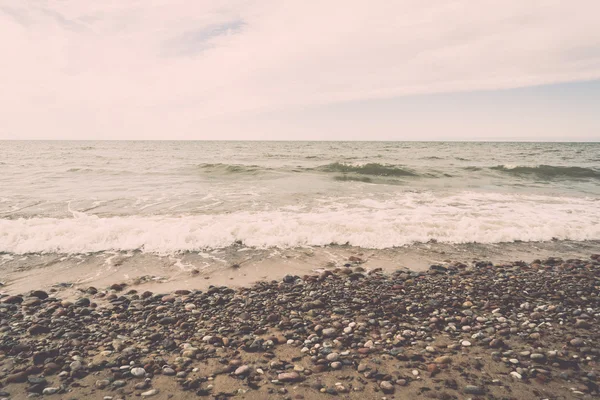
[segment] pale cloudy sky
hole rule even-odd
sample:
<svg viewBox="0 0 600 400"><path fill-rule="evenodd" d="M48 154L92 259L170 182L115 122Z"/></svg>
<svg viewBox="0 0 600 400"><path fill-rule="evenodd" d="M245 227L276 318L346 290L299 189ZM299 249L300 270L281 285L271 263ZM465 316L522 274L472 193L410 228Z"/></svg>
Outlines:
<svg viewBox="0 0 600 400"><path fill-rule="evenodd" d="M272 0L0 0L0 139L390 139L395 140L454 139L600 140L600 0L398 0L394 1Z"/></svg>

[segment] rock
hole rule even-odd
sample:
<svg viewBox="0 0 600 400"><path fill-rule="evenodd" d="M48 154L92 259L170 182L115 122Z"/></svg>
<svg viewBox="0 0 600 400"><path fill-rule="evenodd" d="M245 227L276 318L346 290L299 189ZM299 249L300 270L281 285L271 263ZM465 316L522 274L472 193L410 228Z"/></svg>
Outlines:
<svg viewBox="0 0 600 400"><path fill-rule="evenodd" d="M339 353L333 352L326 356L326 359L329 361L337 361L339 358Z"/></svg>
<svg viewBox="0 0 600 400"><path fill-rule="evenodd" d="M428 372L429 372L432 377L439 373L440 371L439 366L438 368L437 364L429 364L427 367Z"/></svg>
<svg viewBox="0 0 600 400"><path fill-rule="evenodd" d="M47 299L50 296L45 291L39 290L35 290L30 293L31 298L32 297L35 297L41 300Z"/></svg>
<svg viewBox="0 0 600 400"><path fill-rule="evenodd" d="M246 365L242 365L235 370L234 374L239 376L248 374L250 370L250 367Z"/></svg>
<svg viewBox="0 0 600 400"><path fill-rule="evenodd" d="M576 347L580 347L584 345L584 343L583 339L579 338L574 338L576 339L572 339L570 342L571 345Z"/></svg>
<svg viewBox="0 0 600 400"><path fill-rule="evenodd" d="M175 370L169 367L166 367L162 369L162 374L168 376L172 376L176 375L176 374Z"/></svg>
<svg viewBox="0 0 600 400"><path fill-rule="evenodd" d="M77 360L70 363L70 370L73 372L80 370L83 368L83 365L81 361Z"/></svg>
<svg viewBox="0 0 600 400"><path fill-rule="evenodd" d="M322 335L325 337L332 337L336 335L337 331L335 328L327 328L322 330Z"/></svg>
<svg viewBox="0 0 600 400"><path fill-rule="evenodd" d="M577 319L575 323L575 326L576 328L587 329L591 328L591 324L588 321L580 319Z"/></svg>
<svg viewBox="0 0 600 400"><path fill-rule="evenodd" d="M55 387L48 387L44 389L43 388L42 394L47 395L52 395L57 393L60 389L61 388Z"/></svg>
<svg viewBox="0 0 600 400"><path fill-rule="evenodd" d="M434 359L434 362L437 364L450 364L452 361L452 357L445 355L443 356L441 356Z"/></svg>
<svg viewBox="0 0 600 400"><path fill-rule="evenodd" d="M297 382L302 380L301 376L296 372L286 372L278 374L278 380L282 382Z"/></svg>
<svg viewBox="0 0 600 400"><path fill-rule="evenodd" d="M31 298L25 299L21 304L22 307L35 307L41 304L41 300L39 298L33 297Z"/></svg>
<svg viewBox="0 0 600 400"><path fill-rule="evenodd" d="M391 394L394 393L395 389L394 385L391 382L387 381L382 381L379 386L383 392L387 394Z"/></svg>
<svg viewBox="0 0 600 400"><path fill-rule="evenodd" d="M142 392L141 395L143 397L150 397L155 395L159 393L159 390L157 389L152 389L145 392Z"/></svg>
<svg viewBox="0 0 600 400"><path fill-rule="evenodd" d="M530 355L530 359L531 359L535 361L542 361L546 358L545 354L538 353L534 353Z"/></svg>
<svg viewBox="0 0 600 400"><path fill-rule="evenodd" d="M485 393L485 389L481 387L472 385L467 385L466 387L465 385L464 392L465 394L484 395Z"/></svg>
<svg viewBox="0 0 600 400"><path fill-rule="evenodd" d="M30 335L37 335L41 334L48 333L51 331L49 327L41 325L32 325L29 329L28 331Z"/></svg>
<svg viewBox="0 0 600 400"><path fill-rule="evenodd" d="M89 307L91 303L89 299L84 297L77 300L74 304L75 306L80 307Z"/></svg>
<svg viewBox="0 0 600 400"><path fill-rule="evenodd" d="M29 376L27 379L28 383L32 385L39 385L46 386L47 384L47 380L43 377Z"/></svg>
<svg viewBox="0 0 600 400"><path fill-rule="evenodd" d="M9 296L2 299L1 302L5 304L19 304L23 302L23 298L19 296Z"/></svg>
<svg viewBox="0 0 600 400"><path fill-rule="evenodd" d="M294 276L290 275L285 275L282 282L290 284L295 282L296 278Z"/></svg>
<svg viewBox="0 0 600 400"><path fill-rule="evenodd" d="M95 387L99 389L103 389L109 386L110 385L110 381L105 379L103 380L97 380L95 383Z"/></svg>
<svg viewBox="0 0 600 400"><path fill-rule="evenodd" d="M138 368L132 368L130 372L133 377L137 378L141 378L145 377L146 373L145 369L137 367Z"/></svg>
<svg viewBox="0 0 600 400"><path fill-rule="evenodd" d="M23 372L14 373L7 376L6 379L6 383L23 383L27 381L27 373L23 371Z"/></svg>
<svg viewBox="0 0 600 400"><path fill-rule="evenodd" d="M520 380L522 379L522 375L515 371L512 371L510 374L510 375L513 379Z"/></svg>
<svg viewBox="0 0 600 400"><path fill-rule="evenodd" d="M172 317L164 317L159 320L159 323L162 325L170 325L175 323L176 321L176 319Z"/></svg>
<svg viewBox="0 0 600 400"><path fill-rule="evenodd" d="M338 361L334 362L331 363L331 368L335 370L341 369L342 367L342 363Z"/></svg>

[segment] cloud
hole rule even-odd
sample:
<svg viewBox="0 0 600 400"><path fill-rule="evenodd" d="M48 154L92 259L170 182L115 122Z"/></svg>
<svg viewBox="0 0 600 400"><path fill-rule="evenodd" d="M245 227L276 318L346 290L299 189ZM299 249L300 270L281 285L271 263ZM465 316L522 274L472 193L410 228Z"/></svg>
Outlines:
<svg viewBox="0 0 600 400"><path fill-rule="evenodd" d="M168 137L173 129L195 138L222 119L233 119L253 114L343 102L393 97L413 94L498 89L600 78L600 26L597 22L600 6L596 0L580 0L576 5L554 0L535 2L514 0L446 1L347 1L295 2L267 0L190 1L178 0L110 0L100 2L26 1L19 2L0 0L0 51L4 58L0 66L0 137L35 136L47 131L54 137L124 137Z"/></svg>

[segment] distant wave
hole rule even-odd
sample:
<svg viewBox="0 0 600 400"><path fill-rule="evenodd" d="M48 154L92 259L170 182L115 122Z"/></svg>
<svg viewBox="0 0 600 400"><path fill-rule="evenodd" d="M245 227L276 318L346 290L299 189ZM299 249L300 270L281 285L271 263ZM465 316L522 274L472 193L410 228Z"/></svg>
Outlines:
<svg viewBox="0 0 600 400"><path fill-rule="evenodd" d="M533 175L543 179L565 178L588 179L586 178L596 179L600 179L600 170L592 168L561 166L544 165L534 166L514 166L500 165L495 167L491 167L491 169L514 175Z"/></svg>
<svg viewBox="0 0 600 400"><path fill-rule="evenodd" d="M318 167L318 169L325 172L348 173L353 173L363 175L395 177L412 176L414 177L419 175L411 170L393 165L374 163L369 163L362 165L355 165L337 162Z"/></svg>
<svg viewBox="0 0 600 400"><path fill-rule="evenodd" d="M339 175L334 177L335 180L340 181L354 181L368 183L373 183L373 180L369 177L355 176L343 175Z"/></svg>
<svg viewBox="0 0 600 400"><path fill-rule="evenodd" d="M268 169L255 165L230 164L218 163L206 163L204 164L197 165L198 168L204 172L210 173L231 174L255 174Z"/></svg>

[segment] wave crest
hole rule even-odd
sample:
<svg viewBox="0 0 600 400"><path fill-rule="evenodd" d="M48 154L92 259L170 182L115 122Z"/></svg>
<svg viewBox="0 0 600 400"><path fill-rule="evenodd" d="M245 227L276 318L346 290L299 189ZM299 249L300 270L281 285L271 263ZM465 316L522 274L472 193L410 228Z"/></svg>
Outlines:
<svg viewBox="0 0 600 400"><path fill-rule="evenodd" d="M352 173L364 175L396 177L409 176L419 176L411 170L399 167L394 165L374 163L369 163L362 165L355 165L337 162L319 167L318 169L326 172L347 173Z"/></svg>
<svg viewBox="0 0 600 400"><path fill-rule="evenodd" d="M600 170L589 168L570 166L554 166L550 165L528 166L514 166L500 165L495 167L491 167L491 169L514 175L534 175L543 179L565 178L586 179L600 179Z"/></svg>
<svg viewBox="0 0 600 400"><path fill-rule="evenodd" d="M600 211L597 198L565 198L549 196L529 196L492 193L487 194L467 192L447 197L431 193L408 193L393 199L364 198L352 206L340 208L335 204L304 212L292 211L282 208L277 210L198 215L160 215L117 217L101 217L74 211L73 218L0 219L0 253L83 253L136 250L163 254L227 247L237 242L256 248L312 246L323 246L333 243L380 249L426 242L433 240L446 243L494 243L516 241L549 241L553 239L588 240L600 240Z"/></svg>
<svg viewBox="0 0 600 400"><path fill-rule="evenodd" d="M204 172L209 173L232 174L255 174L260 172L265 169L257 165L228 164L220 163L207 163L203 164L199 164L197 167Z"/></svg>

